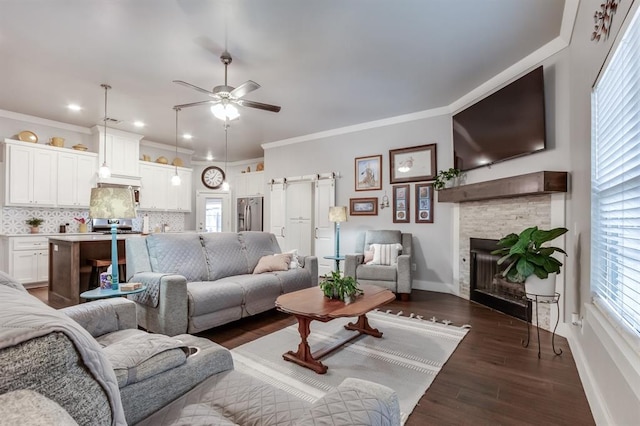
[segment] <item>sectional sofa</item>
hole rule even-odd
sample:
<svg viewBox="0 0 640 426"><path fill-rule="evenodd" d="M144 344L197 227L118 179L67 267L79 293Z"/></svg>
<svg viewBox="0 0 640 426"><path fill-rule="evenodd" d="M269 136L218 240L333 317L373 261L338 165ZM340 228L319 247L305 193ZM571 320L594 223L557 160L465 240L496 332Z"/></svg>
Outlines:
<svg viewBox="0 0 640 426"><path fill-rule="evenodd" d="M188 335L172 337L147 333L137 328L135 303L123 298L94 301L57 311L47 306L0 272L0 423L39 425L195 425L353 425L400 425L400 413L396 394L389 388L362 380L347 379L320 399L312 403L234 369L231 352L206 339Z"/></svg>
<svg viewBox="0 0 640 426"><path fill-rule="evenodd" d="M129 297L137 303L139 325L152 332L170 335L185 333L195 333L274 308L276 298L282 294L318 285L318 263L316 257L291 254L288 266L279 270L257 273L256 266L282 252L273 234L264 232L227 233L157 233L144 238L126 239L127 282L141 282L147 286L147 291Z"/></svg>

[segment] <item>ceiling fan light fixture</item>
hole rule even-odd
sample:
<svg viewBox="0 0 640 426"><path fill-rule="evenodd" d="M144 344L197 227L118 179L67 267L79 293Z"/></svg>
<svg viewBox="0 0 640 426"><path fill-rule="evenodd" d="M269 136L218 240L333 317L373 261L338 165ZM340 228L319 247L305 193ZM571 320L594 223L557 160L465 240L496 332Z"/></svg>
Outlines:
<svg viewBox="0 0 640 426"><path fill-rule="evenodd" d="M211 111L215 117L219 119L224 121L229 120L233 120L239 117L240 115L237 108L233 105L228 103L221 103L216 104L211 107Z"/></svg>

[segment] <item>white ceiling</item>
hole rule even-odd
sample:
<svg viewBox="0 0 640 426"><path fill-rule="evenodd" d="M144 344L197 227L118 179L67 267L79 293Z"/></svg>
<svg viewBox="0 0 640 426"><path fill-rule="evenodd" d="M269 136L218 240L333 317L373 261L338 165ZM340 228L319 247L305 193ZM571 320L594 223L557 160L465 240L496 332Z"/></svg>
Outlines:
<svg viewBox="0 0 640 426"><path fill-rule="evenodd" d="M241 118L229 128L229 161L262 157L261 144L448 105L560 35L564 0L329 0L317 1L279 0L1 0L0 11L0 109L88 127L101 123L104 112L104 93L100 83L110 83L108 116L123 121L114 128L144 134L147 140L174 145L175 139L175 117L172 105L207 100L206 95L172 83L176 78L209 89L224 82L224 68L218 57L226 48L234 59L229 68L229 85L237 86L250 78L263 86L245 98L282 106L279 114L243 107ZM180 114L180 131L195 135L192 141L180 140L179 146L195 150L194 159L204 159L208 153L219 159L224 158L224 133L221 121L214 118L206 106L184 109ZM74 114L65 108L69 102L79 103L84 109ZM134 119L147 123L142 131L133 127Z"/></svg>

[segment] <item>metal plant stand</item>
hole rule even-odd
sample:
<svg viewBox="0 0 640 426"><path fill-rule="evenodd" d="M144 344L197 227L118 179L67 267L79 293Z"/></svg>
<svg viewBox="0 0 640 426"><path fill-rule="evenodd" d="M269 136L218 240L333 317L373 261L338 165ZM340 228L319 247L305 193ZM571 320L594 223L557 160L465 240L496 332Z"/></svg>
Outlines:
<svg viewBox="0 0 640 426"><path fill-rule="evenodd" d="M543 295L539 295L528 293L525 298L536 304L535 305L535 310L537 334L538 350L538 358L541 358L540 341L538 310L538 303L547 304L553 304L556 306L557 314L556 323L552 332L552 348L555 355L562 355L562 349L558 348L556 351L555 344L555 336L557 327L559 323L559 305L560 293L555 292L553 296ZM530 330L532 318L527 318L527 340L522 342L523 347L528 347L530 340ZM529 312L527 309L527 317Z"/></svg>

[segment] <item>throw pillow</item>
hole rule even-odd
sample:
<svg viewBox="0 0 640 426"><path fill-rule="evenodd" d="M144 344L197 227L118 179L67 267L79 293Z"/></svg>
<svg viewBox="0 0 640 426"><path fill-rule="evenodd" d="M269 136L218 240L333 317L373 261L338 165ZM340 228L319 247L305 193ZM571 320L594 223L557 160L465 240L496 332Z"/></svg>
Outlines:
<svg viewBox="0 0 640 426"><path fill-rule="evenodd" d="M285 271L289 269L289 265L291 261L292 254L288 253L278 254L266 256L261 257L252 274L258 274L268 272L281 271Z"/></svg>
<svg viewBox="0 0 640 426"><path fill-rule="evenodd" d="M298 252L297 248L289 251L285 252L285 254L290 254L292 255L290 264L289 265L289 269L295 269L299 268Z"/></svg>
<svg viewBox="0 0 640 426"><path fill-rule="evenodd" d="M374 253L373 259L369 264L386 265L393 265L397 263L397 258L399 253L402 249L402 245L398 243L392 244L371 244L370 248L373 249Z"/></svg>
<svg viewBox="0 0 640 426"><path fill-rule="evenodd" d="M373 261L374 254L374 250L364 251L364 261L362 261L366 264L371 264L369 263Z"/></svg>

